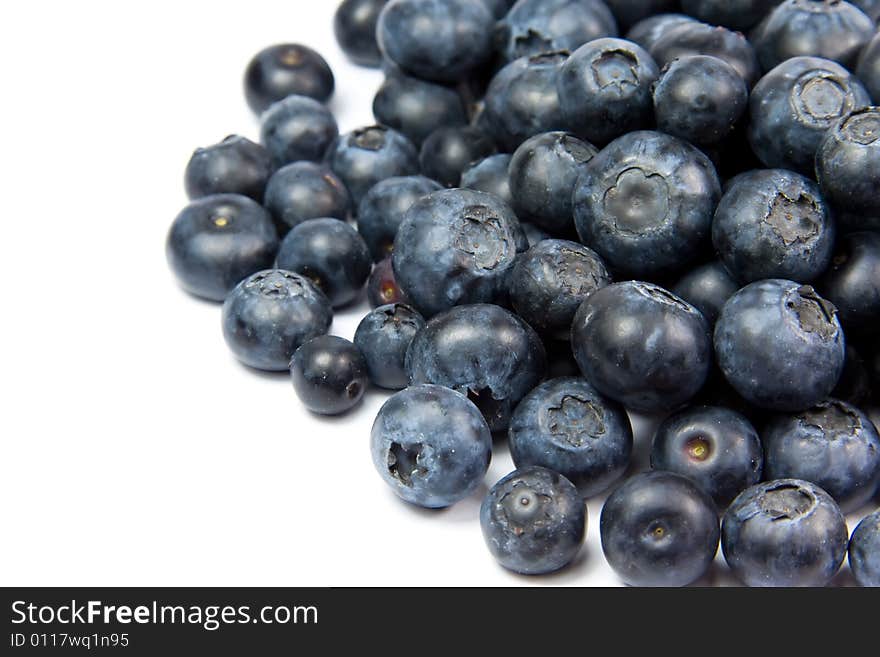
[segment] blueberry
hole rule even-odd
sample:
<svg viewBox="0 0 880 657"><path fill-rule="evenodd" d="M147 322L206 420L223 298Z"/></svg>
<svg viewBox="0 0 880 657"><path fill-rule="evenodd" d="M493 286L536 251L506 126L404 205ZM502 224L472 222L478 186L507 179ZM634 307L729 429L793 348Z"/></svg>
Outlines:
<svg viewBox="0 0 880 657"><path fill-rule="evenodd" d="M427 176L449 187L459 187L462 173L469 165L497 152L493 140L476 128L469 126L458 127L441 127L434 131L425 140L422 146L419 159L422 172Z"/></svg>
<svg viewBox="0 0 880 657"><path fill-rule="evenodd" d="M490 156L472 164L461 175L461 187L493 194L497 196L507 204L512 205L513 199L510 187L510 181L508 170L512 155L503 153Z"/></svg>
<svg viewBox="0 0 880 657"><path fill-rule="evenodd" d="M604 397L583 378L556 378L541 384L526 396L517 407L511 419L509 433L510 450L516 467L540 466L561 474L574 484L584 497L592 497L606 490L624 474L629 465L633 446L633 435L630 421L623 407L615 402Z"/></svg>
<svg viewBox="0 0 880 657"><path fill-rule="evenodd" d="M818 295L812 287L785 280L767 280L750 284L735 294L725 305L715 327L714 342L717 361L727 380L741 396L754 405L771 410L794 412L804 410L825 399L838 383L843 367L845 354L843 333L834 306Z"/></svg>
<svg viewBox="0 0 880 657"><path fill-rule="evenodd" d="M301 402L312 412L323 415L340 415L352 409L361 401L369 381L366 361L358 348L347 340L336 336L322 335L303 344L295 353L289 365L294 389Z"/></svg>
<svg viewBox="0 0 880 657"><path fill-rule="evenodd" d="M513 207L518 217L554 233L570 233L573 226L572 194L577 180L584 167L598 152L595 147L565 132L551 132L535 136L523 143L514 154L509 167L510 187L514 202Z"/></svg>
<svg viewBox="0 0 880 657"><path fill-rule="evenodd" d="M333 313L328 300L310 281L296 273L283 270L267 270L255 274L241 282L227 297L222 310L222 330L227 344L237 358L249 367L270 371L286 371L294 352L305 342L328 331L333 319Z"/></svg>
<svg viewBox="0 0 880 657"><path fill-rule="evenodd" d="M848 533L845 521L836 503L826 492L812 483L791 479L785 479L758 484L740 494L725 513L722 523L722 550L728 565L742 582L752 587L817 587L826 585L838 571L846 554Z"/></svg>
<svg viewBox="0 0 880 657"><path fill-rule="evenodd" d="M628 29L643 20L658 14L675 11L678 5L677 0L605 0L605 4L610 8L619 26L623 29Z"/></svg>
<svg viewBox="0 0 880 657"><path fill-rule="evenodd" d="M214 301L223 301L228 293L243 279L253 273L271 266L278 248L278 237L269 214L253 200L239 195L222 194L201 198L188 205L175 219L166 241L166 254L168 262L180 285L191 294Z"/></svg>
<svg viewBox="0 0 880 657"><path fill-rule="evenodd" d="M435 192L419 200L410 207L395 239L393 255L394 270L398 283L409 300L424 316L429 317L460 304L497 301L506 289L507 277L513 266L517 250L517 237L514 232L519 224L511 209L496 196L471 190L454 189Z"/></svg>
<svg viewBox="0 0 880 657"><path fill-rule="evenodd" d="M564 240L548 239L540 242L518 257L509 281L510 300L517 313L539 332L569 336L573 319L581 303L595 291L611 283L611 278L601 260L593 251L577 243Z"/></svg>
<svg viewBox="0 0 880 657"><path fill-rule="evenodd" d="M860 56L856 70L856 74L858 78L863 84L875 103L880 103L880 32L878 32L865 48Z"/></svg>
<svg viewBox="0 0 880 657"><path fill-rule="evenodd" d="M272 105L262 116L261 141L269 152L276 167L302 160L321 161L327 150L338 136L338 127L335 119L327 108L315 100L302 96L290 96Z"/></svg>
<svg viewBox="0 0 880 657"><path fill-rule="evenodd" d="M396 282L393 269L391 257L389 256L375 265L368 281L367 289L368 299L371 307L376 308L385 305L397 303L406 303L406 299Z"/></svg>
<svg viewBox="0 0 880 657"><path fill-rule="evenodd" d="M833 61L812 57L796 57L783 62L766 74L753 89L750 104L751 123L749 133L749 140L755 153L767 167L792 169L806 174L813 173L816 152L826 132L836 124L841 117L870 105L869 96L862 85L845 69Z"/></svg>
<svg viewBox="0 0 880 657"><path fill-rule="evenodd" d="M389 74L379 89L373 101L373 112L377 121L400 132L418 146L438 127L464 126L468 123L467 113L460 93L451 87L426 81L397 72Z"/></svg>
<svg viewBox="0 0 880 657"><path fill-rule="evenodd" d="M185 187L190 200L220 193L240 194L261 202L265 188L272 171L272 160L265 148L243 137L233 135L210 147L197 149L188 163L185 174Z"/></svg>
<svg viewBox="0 0 880 657"><path fill-rule="evenodd" d="M546 371L546 355L543 345L534 330L518 317L500 307L491 305L466 305L456 307L430 320L425 329L416 335L406 356L406 365L412 382L437 384L452 388L468 396L479 408L493 431L507 430L512 411L523 397L543 379Z"/></svg>
<svg viewBox="0 0 880 657"><path fill-rule="evenodd" d="M519 574L538 575L558 571L572 562L583 545L587 522L586 507L575 486L562 475L542 467L528 467L517 470L501 480L491 489L482 503L480 518L483 535L490 553L504 567Z"/></svg>
<svg viewBox="0 0 880 657"><path fill-rule="evenodd" d="M748 103L748 87L737 71L727 63L715 57L700 55L690 55L674 60L664 70L653 91L654 107L659 130L698 144L716 144L729 135L746 110Z"/></svg>
<svg viewBox="0 0 880 657"><path fill-rule="evenodd" d="M575 316L572 328L572 342L574 354L585 378L602 393L635 411L654 412L671 410L691 399L700 391L708 376L711 363L711 340L707 323L698 310L671 293L653 284L630 281L602 287L586 299Z"/></svg>
<svg viewBox="0 0 880 657"><path fill-rule="evenodd" d="M761 434L765 452L765 474L768 479L797 478L815 483L833 497L844 512L855 511L871 499L880 484L880 436L870 419L863 413L847 403L830 399L800 413L776 416L767 424Z"/></svg>
<svg viewBox="0 0 880 657"><path fill-rule="evenodd" d="M850 567L859 585L866 587L880 587L880 511L876 511L862 520L856 528L850 541L848 550Z"/></svg>
<svg viewBox="0 0 880 657"><path fill-rule="evenodd" d="M875 29L873 20L852 4L838 0L787 0L775 8L758 30L754 43L761 65L765 71L772 69L783 61L798 56L816 56L836 61L845 66L853 65L859 53L872 37Z"/></svg>
<svg viewBox="0 0 880 657"><path fill-rule="evenodd" d="M371 273L372 261L366 245L356 230L343 221L332 218L319 218L305 221L291 230L282 242L277 259L277 267L296 272L310 279L324 292L334 308L345 306L357 298Z"/></svg>
<svg viewBox="0 0 880 657"><path fill-rule="evenodd" d="M872 107L847 115L834 124L820 143L816 155L816 175L823 193L837 207L859 215L880 216L880 198L877 193L877 173L880 169L880 108Z"/></svg>
<svg viewBox="0 0 880 657"><path fill-rule="evenodd" d="M382 11L378 22L377 35L380 46L385 55L402 69L422 79L444 82L457 82L490 58L492 50L492 29L494 18L487 7L478 0L391 0Z"/></svg>
<svg viewBox="0 0 880 657"><path fill-rule="evenodd" d="M650 127L653 123L651 88L659 76L659 70L651 56L637 44L622 39L604 38L589 42L574 52L561 68L557 85L563 116L569 129L591 143L604 144L625 133Z"/></svg>
<svg viewBox="0 0 880 657"><path fill-rule="evenodd" d="M626 39L636 43L649 52L657 42L670 30L685 24L699 22L690 16L673 13L664 13L645 18L634 25L626 35Z"/></svg>
<svg viewBox="0 0 880 657"><path fill-rule="evenodd" d="M846 330L855 334L876 332L880 322L880 232L859 232L843 236L837 243L831 267L818 285L825 297L837 308L841 323Z"/></svg>
<svg viewBox="0 0 880 657"><path fill-rule="evenodd" d="M670 416L658 428L654 438L651 453L651 465L654 470L671 471L686 477L698 485L712 498L719 509L724 510L740 492L762 480L763 462L762 445L757 432L748 419L739 413L724 407L692 407Z"/></svg>
<svg viewBox="0 0 880 657"><path fill-rule="evenodd" d="M348 57L356 64L368 67L379 67L382 61L382 56L376 38L376 29L380 12L389 0L344 0L337 9L334 16L334 31L337 42Z"/></svg>
<svg viewBox="0 0 880 657"><path fill-rule="evenodd" d="M431 385L416 385L394 395L382 407L374 423L371 434L371 448L373 463L382 478L398 496L410 503L427 508L442 508L450 506L474 492L484 479L491 459L492 436L479 410L464 396L447 388Z"/></svg>
<svg viewBox="0 0 880 657"><path fill-rule="evenodd" d="M306 96L321 102L327 101L333 94L335 83L332 71L320 54L305 46L297 44L283 44L270 47L257 54L249 64L245 74L245 92L248 104L255 113L261 114L273 104L292 95Z"/></svg>
<svg viewBox="0 0 880 657"><path fill-rule="evenodd" d="M720 261L716 260L698 267L683 276L671 290L675 294L694 306L701 312L711 327L714 325L724 305L740 288Z"/></svg>
<svg viewBox="0 0 880 657"><path fill-rule="evenodd" d="M733 30L744 31L758 24L776 5L780 4L783 0L682 0L682 7L686 13L710 24L723 26Z"/></svg>
<svg viewBox="0 0 880 657"><path fill-rule="evenodd" d="M587 164L575 187L574 196L575 223L582 242L597 251L613 271L644 277L673 272L685 266L702 252L709 235L713 212L721 195L720 183L711 161L701 152L686 142L665 134L652 132L635 132L616 139Z"/></svg>
<svg viewBox="0 0 880 657"><path fill-rule="evenodd" d="M806 283L814 280L824 272L831 261L836 231L831 212L815 182L794 172L775 169L754 171L737 176L729 185L717 208L712 226L712 241L721 259L733 277L743 283L772 278L783 278Z"/></svg>
<svg viewBox="0 0 880 657"><path fill-rule="evenodd" d="M611 12L604 3L594 0L519 0L496 27L496 46L503 60L509 62L521 57L536 55L549 51L566 50L572 51L589 41L602 37L617 36L617 24Z"/></svg>
<svg viewBox="0 0 880 657"><path fill-rule="evenodd" d="M351 212L351 198L344 184L330 169L323 165L305 161L290 164L278 170L270 179L265 191L264 206L272 215L280 235L284 236L292 228L309 219L328 217L346 220Z"/></svg>
<svg viewBox="0 0 880 657"><path fill-rule="evenodd" d="M398 390L407 387L409 380L405 365L406 353L416 333L425 327L425 322L421 315L409 306L401 304L391 304L377 308L367 315L360 323L355 334L354 343L364 355L370 380L379 387Z"/></svg>
<svg viewBox="0 0 880 657"><path fill-rule="evenodd" d="M670 472L648 472L633 477L616 489L607 500L601 512L600 527L602 547L608 563L626 583L636 586L682 586L692 583L707 572L717 552L719 539L719 523L712 501L704 492L688 479Z"/></svg>
<svg viewBox="0 0 880 657"><path fill-rule="evenodd" d="M346 185L355 204L359 204L368 191L377 183L388 178L419 174L418 154L413 144L406 137L384 126L372 126L353 131L340 137L334 145L328 150L326 158L331 168Z"/></svg>

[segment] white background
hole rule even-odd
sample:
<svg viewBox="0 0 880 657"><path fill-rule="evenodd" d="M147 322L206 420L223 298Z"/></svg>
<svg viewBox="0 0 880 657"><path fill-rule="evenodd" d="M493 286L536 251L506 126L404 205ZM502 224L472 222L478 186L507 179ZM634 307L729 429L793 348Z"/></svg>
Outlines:
<svg viewBox="0 0 880 657"><path fill-rule="evenodd" d="M165 263L164 242L168 226L185 203L181 174L192 150L237 132L256 140L259 126L244 102L240 78L251 55L276 42L302 42L322 52L336 73L337 92L331 104L343 131L372 123L371 101L382 74L348 65L333 40L331 0L249 1L189 0L175 3L73 2L56 1L5 3L0 13L3 136L0 144L3 390L0 474L0 585L513 585L536 584L618 585L604 561L598 539L599 501L591 501L587 545L579 561L563 574L531 580L502 571L484 548L478 521L479 494L442 513L420 511L397 500L373 470L367 445L371 423L385 396L373 391L357 411L337 421L312 417L300 406L286 376L258 374L239 365L226 349L220 330L218 306L193 299L178 289ZM332 331L350 339L367 305L337 315ZM490 485L513 469L505 448L499 448L486 481ZM703 583L730 581L721 565Z"/></svg>

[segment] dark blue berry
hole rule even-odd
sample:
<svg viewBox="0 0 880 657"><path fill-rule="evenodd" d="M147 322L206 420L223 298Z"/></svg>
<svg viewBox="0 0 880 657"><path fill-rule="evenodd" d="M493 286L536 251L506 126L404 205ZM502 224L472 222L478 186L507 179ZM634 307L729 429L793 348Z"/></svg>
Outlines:
<svg viewBox="0 0 880 657"><path fill-rule="evenodd" d="M854 531L850 541L848 550L850 567L858 583L864 587L880 587L880 509L861 521Z"/></svg>
<svg viewBox="0 0 880 657"><path fill-rule="evenodd" d="M733 30L744 32L758 24L776 5L780 4L783 0L682 0L681 5L685 12L709 24L723 26Z"/></svg>
<svg viewBox="0 0 880 657"><path fill-rule="evenodd" d="M655 44L669 31L684 24L698 22L693 17L682 14L672 13L665 13L644 18L634 25L626 35L626 39L638 44L649 53Z"/></svg>
<svg viewBox="0 0 880 657"><path fill-rule="evenodd" d="M268 150L276 167L302 160L321 161L327 150L338 136L338 127L335 119L329 110L319 102L304 96L290 96L271 106L262 117L261 142Z"/></svg>
<svg viewBox="0 0 880 657"><path fill-rule="evenodd" d="M328 217L346 220L351 212L351 198L344 184L330 169L323 165L305 161L290 164L278 170L270 179L265 191L264 205L272 215L280 235L284 236L292 228L307 220Z"/></svg>
<svg viewBox="0 0 880 657"><path fill-rule="evenodd" d="M880 232L859 232L846 235L838 240L831 266L818 285L823 295L837 308L840 321L846 331L853 334L875 334L880 323Z"/></svg>
<svg viewBox="0 0 880 657"><path fill-rule="evenodd" d="M368 280L367 291L369 303L374 308L385 305L397 303L406 303L406 299L396 282L390 255L375 265Z"/></svg>
<svg viewBox="0 0 880 657"><path fill-rule="evenodd" d="M289 365L293 386L300 401L312 412L324 415L339 415L352 409L360 402L369 382L366 363L359 349L349 341L335 336L323 335L304 343L295 353Z"/></svg>
<svg viewBox="0 0 880 657"><path fill-rule="evenodd" d="M404 389L409 383L409 377L405 365L406 353L416 333L425 327L425 321L416 311L407 305L395 303L378 307L366 316L359 325L355 333L354 342L364 355L370 379L377 386L388 389Z"/></svg>
<svg viewBox="0 0 880 657"><path fill-rule="evenodd" d="M400 132L418 146L435 130L440 127L465 126L468 122L467 112L460 93L451 87L418 79L398 72L390 73L379 89L373 101L373 112L377 121Z"/></svg>
<svg viewBox="0 0 880 657"><path fill-rule="evenodd" d="M734 280L721 262L717 260L696 268L682 277L671 291L698 309L710 325L714 325L724 305L730 297L740 289L739 284Z"/></svg>
<svg viewBox="0 0 880 657"><path fill-rule="evenodd" d="M389 0L344 0L339 6L334 15L334 31L337 42L348 57L356 64L368 67L379 67L383 58L376 39L376 29L380 12Z"/></svg>
<svg viewBox="0 0 880 657"><path fill-rule="evenodd" d="M510 187L510 179L508 171L511 158L511 154L498 154L492 155L472 164L461 175L461 187L493 194L497 196L507 204L512 205L513 199Z"/></svg>
<svg viewBox="0 0 880 657"><path fill-rule="evenodd" d="M283 44L270 47L257 54L249 64L245 74L245 91L248 104L255 113L261 114L273 104L291 95L307 96L321 102L327 101L333 93L335 84L332 71L320 54L305 46L297 44Z"/></svg>
<svg viewBox="0 0 880 657"><path fill-rule="evenodd" d="M842 118L832 126L820 143L816 155L816 175L823 193L836 207L857 215L880 216L880 197L877 193L877 173L880 169L880 108L873 107L856 111Z"/></svg>
<svg viewBox="0 0 880 657"><path fill-rule="evenodd" d="M447 187L459 187L462 173L470 165L496 152L496 147L493 140L476 128L469 126L458 126L456 127L441 127L430 134L422 144L419 161L423 174L441 183Z"/></svg>
<svg viewBox="0 0 880 657"><path fill-rule="evenodd" d="M185 174L185 187L190 200L220 193L240 194L258 201L262 201L267 182L272 173L272 161L265 148L243 137L233 135L218 144L196 150L187 166Z"/></svg>

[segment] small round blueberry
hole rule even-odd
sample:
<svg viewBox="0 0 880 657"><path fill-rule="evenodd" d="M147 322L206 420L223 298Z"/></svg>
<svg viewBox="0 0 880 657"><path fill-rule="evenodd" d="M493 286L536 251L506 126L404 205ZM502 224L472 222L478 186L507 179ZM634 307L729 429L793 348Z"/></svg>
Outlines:
<svg viewBox="0 0 880 657"><path fill-rule="evenodd" d="M863 519L856 528L851 538L848 551L850 567L858 583L864 587L880 587L880 509Z"/></svg>
<svg viewBox="0 0 880 657"><path fill-rule="evenodd" d="M271 105L261 117L261 142L269 152L276 168L297 161L321 161L325 154L339 134L336 119L326 107L313 99L304 96L292 95Z"/></svg>
<svg viewBox="0 0 880 657"><path fill-rule="evenodd" d="M270 156L264 147L240 136L234 135L228 137L218 144L196 150L187 166L185 174L185 188L190 199L225 193L245 195L258 202L262 201L265 188L273 169Z"/></svg>
<svg viewBox="0 0 880 657"><path fill-rule="evenodd" d="M321 55L308 47L298 44L282 44L267 48L256 55L249 64L245 74L245 89L247 101L253 111L259 115L274 103L294 94L313 98L322 102L327 101L333 93L335 85L333 73Z"/></svg>
<svg viewBox="0 0 880 657"><path fill-rule="evenodd" d="M415 335L425 327L425 321L415 310L405 304L392 304L378 307L366 316L359 325L354 336L354 343L360 349L366 360L370 380L377 386L388 389L401 390L409 385L409 377L405 365L406 353Z"/></svg>
<svg viewBox="0 0 880 657"><path fill-rule="evenodd" d="M340 337L323 335L304 343L295 353L289 365L293 386L300 401L312 412L324 415L339 415L352 409L360 402L369 383L366 363L360 350L352 343Z"/></svg>

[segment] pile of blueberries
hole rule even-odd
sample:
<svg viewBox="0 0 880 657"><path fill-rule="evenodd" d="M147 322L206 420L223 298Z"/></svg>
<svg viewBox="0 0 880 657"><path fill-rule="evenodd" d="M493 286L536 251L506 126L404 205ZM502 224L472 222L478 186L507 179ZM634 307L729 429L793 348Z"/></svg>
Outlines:
<svg viewBox="0 0 880 657"><path fill-rule="evenodd" d="M483 502L480 519L488 549L503 566L521 574L544 574L570 565L585 541L586 500L609 492L599 527L605 557L624 582L634 585L679 586L704 576L720 546L734 576L751 586L823 586L835 576L847 554L859 584L880 586L880 511L867 516L850 537L843 513L871 511L880 489L880 339L880 106L880 0L345 0L335 14L336 39L354 63L384 68L386 77L372 104L377 124L341 135L326 102L334 92L334 75L320 55L302 44L270 47L253 58L245 74L246 101L261 118L261 144L236 136L195 152L184 175L190 203L173 222L166 257L183 289L222 304L222 331L234 355L254 369L289 371L301 402L314 413L336 415L355 408L370 385L398 391L383 405L371 432L372 460L381 477L404 501L427 508L446 508L478 490L487 472L494 445L505 435L517 470L494 485ZM658 419L647 473L634 474L630 412ZM335 311L358 302L365 286L372 307L351 341L327 335Z"/></svg>

